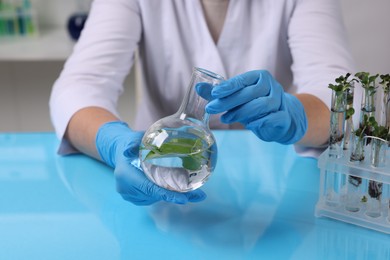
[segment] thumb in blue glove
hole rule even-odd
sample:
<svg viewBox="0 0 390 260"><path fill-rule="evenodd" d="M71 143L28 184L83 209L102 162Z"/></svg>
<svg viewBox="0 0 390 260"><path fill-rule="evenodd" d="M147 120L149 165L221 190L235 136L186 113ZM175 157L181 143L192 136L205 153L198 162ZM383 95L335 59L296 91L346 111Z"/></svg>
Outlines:
<svg viewBox="0 0 390 260"><path fill-rule="evenodd" d="M139 147L143 136L143 132L137 132L133 131L123 122L116 121L104 124L99 129L96 138L96 145L99 155L106 164L114 168L114 173L116 181L116 187L122 198L136 205L149 205L159 201L165 201L180 204L184 204L188 202L196 202L204 200L206 196L204 192L200 189L185 193L174 192L160 187L150 181L139 167L138 155Z"/></svg>
<svg viewBox="0 0 390 260"><path fill-rule="evenodd" d="M197 89L203 97L211 101L206 107L206 111L210 114L224 113L221 117L222 122L228 124L235 122L239 122L261 139L265 141L274 141L283 144L291 144L300 140L304 135L307 129L307 120L303 105L295 96L285 93L282 87L272 76L268 71L260 70L255 70L234 77L208 90L206 87Z"/></svg>

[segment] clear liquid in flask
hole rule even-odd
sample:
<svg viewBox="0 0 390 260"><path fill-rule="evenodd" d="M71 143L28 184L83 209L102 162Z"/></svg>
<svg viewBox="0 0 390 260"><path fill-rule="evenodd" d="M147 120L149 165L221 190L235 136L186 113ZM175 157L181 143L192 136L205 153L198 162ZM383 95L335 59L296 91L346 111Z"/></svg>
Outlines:
<svg viewBox="0 0 390 260"><path fill-rule="evenodd" d="M216 166L217 156L217 147L215 139L209 128L209 114L204 110L211 96L211 92L214 86L221 83L224 79L223 77L210 71L200 68L195 67L192 71L190 82L185 95L179 109L176 113L161 119L152 124L145 133L141 143L139 156L142 169L147 177L153 182L163 188L179 192L186 192L194 190L202 186L208 179Z"/></svg>
<svg viewBox="0 0 390 260"><path fill-rule="evenodd" d="M144 138L141 145L140 154L141 165L147 177L152 181L161 187L171 190L181 192L186 192L197 189L206 182L214 169L216 164L217 152L217 148L214 137L207 131L191 126L184 126L177 128L165 128L150 132Z"/></svg>

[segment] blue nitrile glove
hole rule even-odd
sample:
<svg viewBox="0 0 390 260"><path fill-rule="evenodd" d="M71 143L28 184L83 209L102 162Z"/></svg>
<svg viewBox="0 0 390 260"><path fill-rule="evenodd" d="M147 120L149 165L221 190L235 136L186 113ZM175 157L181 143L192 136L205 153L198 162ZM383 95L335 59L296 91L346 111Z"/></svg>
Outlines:
<svg viewBox="0 0 390 260"><path fill-rule="evenodd" d="M295 96L285 93L282 87L272 76L268 71L260 70L255 70L233 77L212 88L209 99L210 101L205 110L210 114L215 114L225 112L221 117L222 122L227 124L238 122L244 125L246 129L253 131L259 138L265 141L274 141L283 144L292 144L300 140L304 135L307 129L307 120L303 105ZM207 90L205 87L201 95L207 96Z"/></svg>
<svg viewBox="0 0 390 260"><path fill-rule="evenodd" d="M123 122L115 121L106 123L99 128L96 138L96 145L99 155L106 164L114 168L117 190L125 200L129 201L137 205L149 205L161 200L178 204L184 204L188 202L196 202L204 200L206 196L204 192L199 189L185 193L181 193L167 190L158 186L149 180L139 166L138 154L139 148L144 132L136 132L130 129L127 124Z"/></svg>

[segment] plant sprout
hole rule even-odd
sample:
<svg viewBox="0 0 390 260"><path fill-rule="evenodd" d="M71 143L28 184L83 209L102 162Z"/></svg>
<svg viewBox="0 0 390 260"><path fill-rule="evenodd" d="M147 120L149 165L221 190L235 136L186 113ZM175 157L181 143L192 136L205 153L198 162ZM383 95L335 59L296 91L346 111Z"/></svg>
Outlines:
<svg viewBox="0 0 390 260"><path fill-rule="evenodd" d="M369 121L370 121L370 125L372 128L373 129L371 135L372 133L372 136L380 138L384 140L389 141L390 139L389 128L378 124L374 117L371 117Z"/></svg>
<svg viewBox="0 0 390 260"><path fill-rule="evenodd" d="M328 86L331 90L335 91L337 96L339 99L343 98L343 97L342 93L347 92L347 104L351 104L353 100L353 95L349 94L350 92L349 90L353 87L352 83L358 80L354 78L349 80L350 75L352 74L348 73L344 76L340 76L334 80L338 84L329 84L329 86ZM348 119L353 115L355 111L353 107L351 107L347 109L346 114L346 119ZM342 104L342 100L338 100L337 99L336 104Z"/></svg>
<svg viewBox="0 0 390 260"><path fill-rule="evenodd" d="M366 115L364 115L363 122L355 132L355 134L360 137L358 138L363 138L363 136L372 136L380 138L384 140L389 141L390 139L389 128L378 124L374 116L369 117ZM369 139L367 143L368 145L369 141Z"/></svg>
<svg viewBox="0 0 390 260"><path fill-rule="evenodd" d="M371 77L370 73L366 72L359 72L354 75L359 79L359 80L362 85L363 88L370 90L374 91L373 92L372 94L376 93L375 92L376 87L375 84L376 79L379 77L379 74L373 75Z"/></svg>
<svg viewBox="0 0 390 260"><path fill-rule="evenodd" d="M384 75L380 75L381 82L380 80L379 85L380 83L383 87L384 93L389 93L390 89L390 74L386 74Z"/></svg>
<svg viewBox="0 0 390 260"><path fill-rule="evenodd" d="M339 84L329 84L329 88L337 92L341 92L340 93L345 91L351 87L351 83L354 81L358 81L355 79L348 80L351 74L349 73L348 72L345 76L341 76L335 79L335 82Z"/></svg>
<svg viewBox="0 0 390 260"><path fill-rule="evenodd" d="M390 127L390 108L389 104L390 100L390 75L388 74L383 74L385 75L380 75L380 77L381 81L378 83L382 85L382 88L384 93L382 101L382 114L383 118L382 119L382 123L388 127Z"/></svg>

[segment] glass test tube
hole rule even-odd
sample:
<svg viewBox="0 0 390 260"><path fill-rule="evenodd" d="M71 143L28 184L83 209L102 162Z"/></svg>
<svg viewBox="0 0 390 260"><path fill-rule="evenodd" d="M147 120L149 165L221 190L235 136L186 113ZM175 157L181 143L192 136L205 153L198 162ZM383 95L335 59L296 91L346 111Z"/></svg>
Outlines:
<svg viewBox="0 0 390 260"><path fill-rule="evenodd" d="M365 201L363 200L362 202L363 186L363 179L360 177L355 176L351 175L348 175L346 185L346 193L345 208L347 211L354 212L358 212L361 207L361 203Z"/></svg>
<svg viewBox="0 0 390 260"><path fill-rule="evenodd" d="M372 180L369 180L368 185L368 197L366 215L373 218L377 218L381 216L382 212L381 205L382 207L382 202L381 197L382 199L382 193L383 183Z"/></svg>

